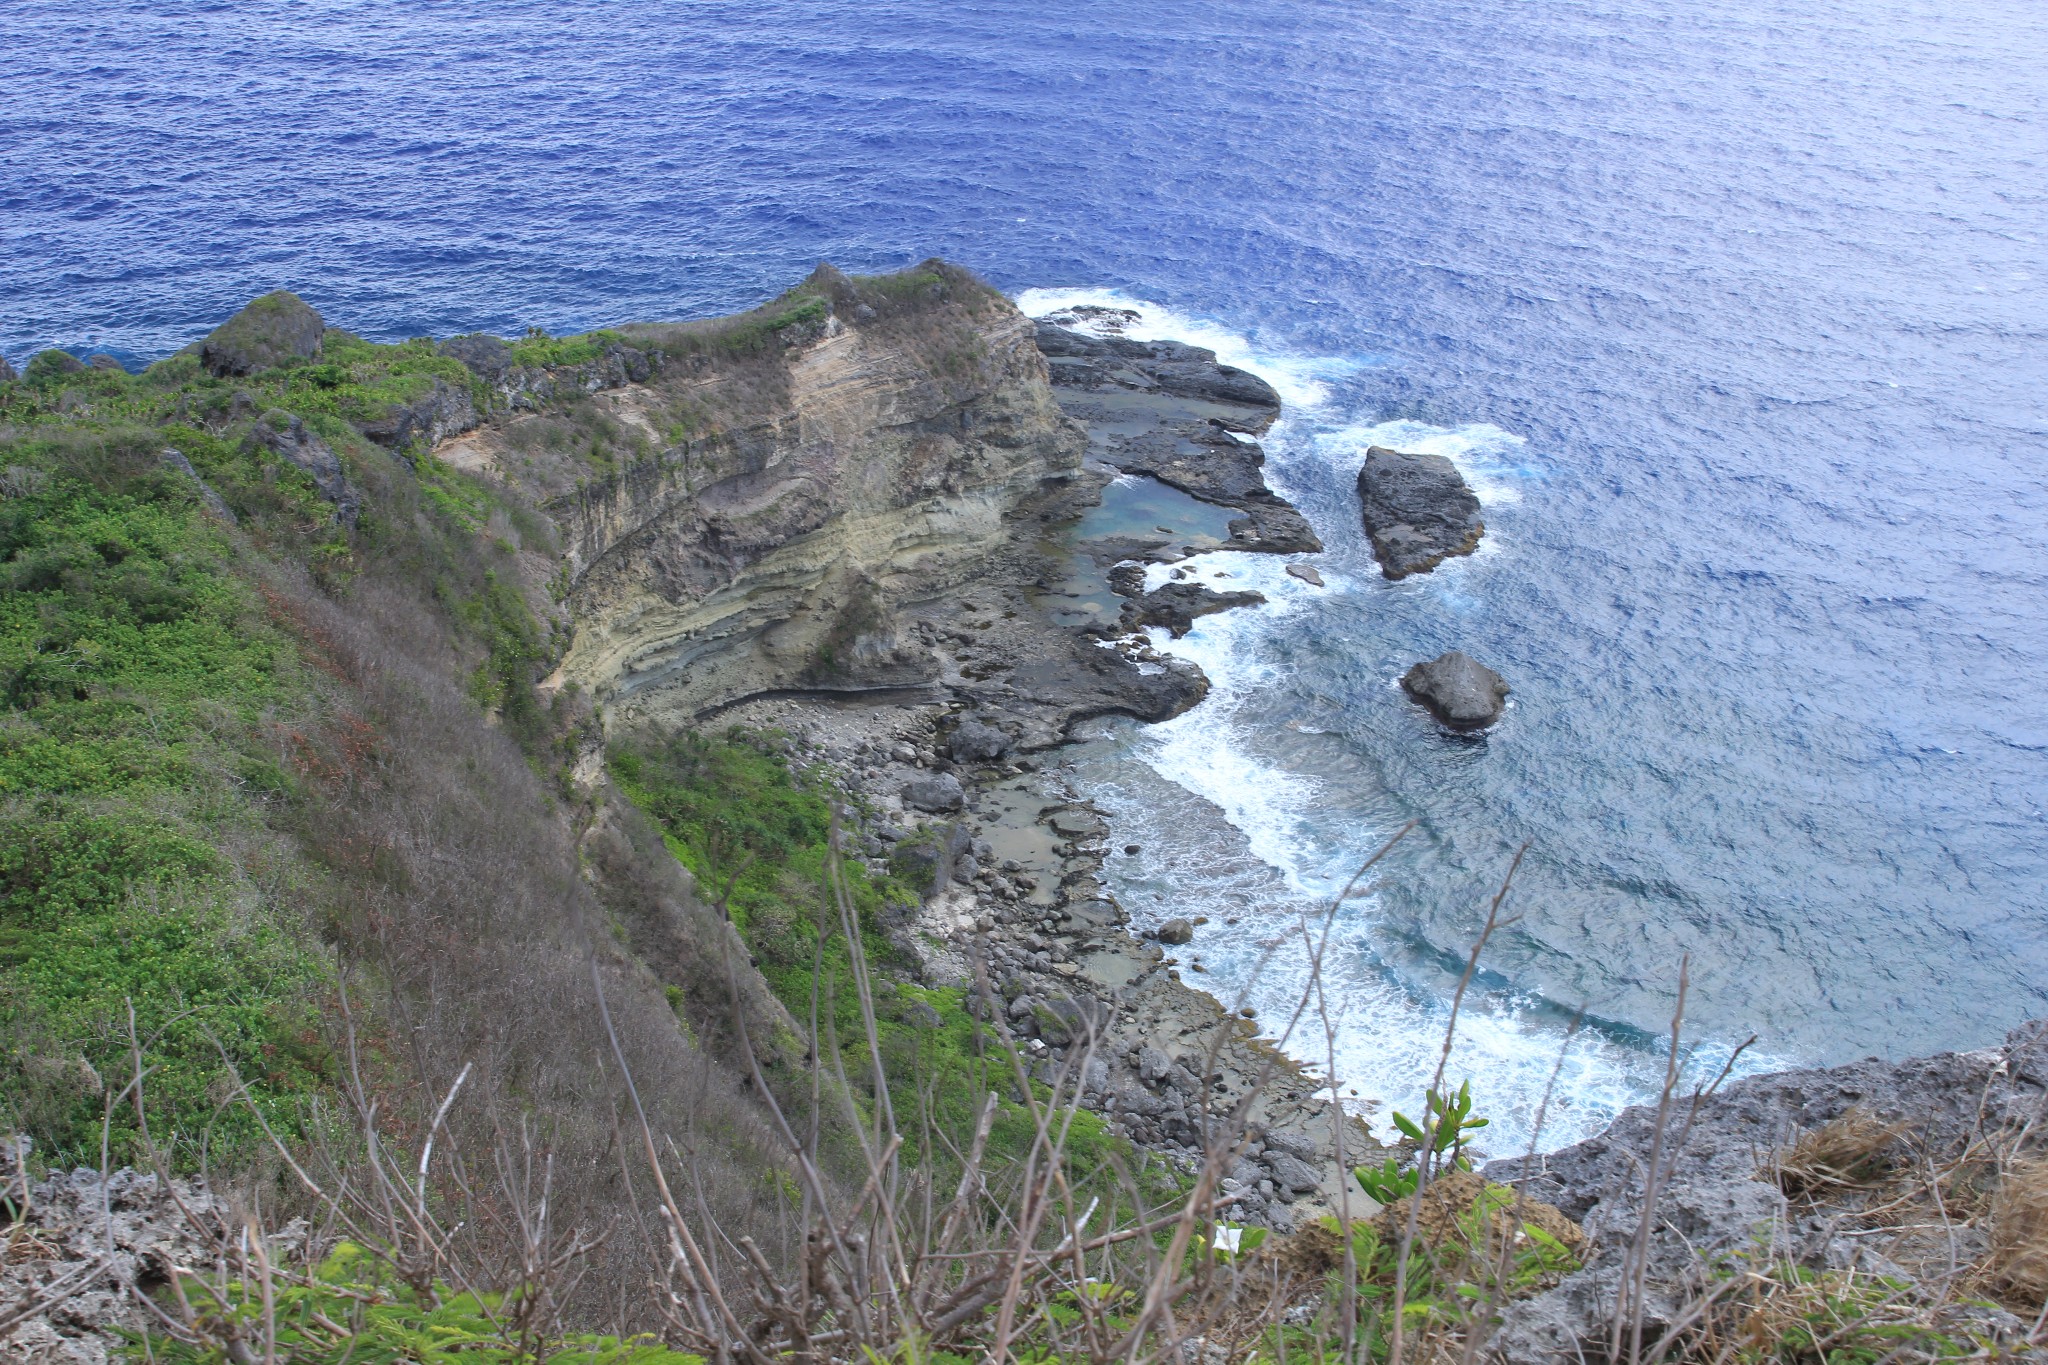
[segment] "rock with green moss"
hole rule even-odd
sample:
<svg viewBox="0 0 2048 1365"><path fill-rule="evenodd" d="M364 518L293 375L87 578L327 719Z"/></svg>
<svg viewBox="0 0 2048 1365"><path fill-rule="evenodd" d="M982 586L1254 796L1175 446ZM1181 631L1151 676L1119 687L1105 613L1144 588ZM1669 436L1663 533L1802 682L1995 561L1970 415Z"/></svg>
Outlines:
<svg viewBox="0 0 2048 1365"><path fill-rule="evenodd" d="M319 313L292 292L279 290L257 298L204 339L200 346L200 360L208 371L220 377L249 375L300 359L311 359L319 354L326 326Z"/></svg>
<svg viewBox="0 0 2048 1365"><path fill-rule="evenodd" d="M942 890L953 877L956 866L969 850L970 836L958 823L949 822L927 826L899 842L889 856L891 874L927 900Z"/></svg>
<svg viewBox="0 0 2048 1365"><path fill-rule="evenodd" d="M511 347L500 338L483 333L474 333L451 338L438 346L439 353L457 359L479 377L494 385L503 382L514 368L515 360Z"/></svg>
<svg viewBox="0 0 2048 1365"><path fill-rule="evenodd" d="M296 415L280 410L272 410L256 421L249 437L255 444L285 459L311 476L320 496L334 505L337 518L343 525L353 529L357 521L361 504L361 494L348 479L335 452Z"/></svg>
<svg viewBox="0 0 2048 1365"><path fill-rule="evenodd" d="M87 368L85 364L69 353L56 349L47 349L38 353L29 361L23 377L30 383L44 382L83 372Z"/></svg>

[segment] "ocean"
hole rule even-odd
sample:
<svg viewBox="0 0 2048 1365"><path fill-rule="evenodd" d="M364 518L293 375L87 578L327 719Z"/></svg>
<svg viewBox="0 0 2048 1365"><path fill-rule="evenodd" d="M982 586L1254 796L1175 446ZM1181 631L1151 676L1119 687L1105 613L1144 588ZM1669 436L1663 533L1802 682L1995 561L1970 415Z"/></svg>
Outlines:
<svg viewBox="0 0 2048 1365"><path fill-rule="evenodd" d="M1655 1089L1683 961L1691 1065L1785 1065L1982 1044L2048 1002L2048 11L2033 0L1380 0L1374 3L755 3L15 0L0 13L0 349L18 364L43 345L153 360L201 334L258 291L295 288L337 324L380 339L706 315L757 303L823 260L868 271L944 254L1038 308L1114 300L1273 379L1289 408L1267 445L1272 483L1307 512L1327 544L1320 592L1249 556L1207 555L1200 570L1268 593L1269 606L1210 618L1176 645L1216 682L1202 709L1158 728L1104 722L1074 757L1074 780L1115 812L1118 892L1141 919L1171 905L1211 916L1196 943L1218 992L1274 1003L1300 980L1285 939L1397 827L1417 825L1331 923L1328 1029L1297 1041L1363 1107L1413 1105L1484 907L1518 848L1528 851L1467 999L1451 1076L1470 1079L1497 1149L1555 1144ZM1448 454L1480 491L1489 532L1478 555L1395 585L1376 576L1351 485L1370 443ZM1401 670L1450 647L1495 666L1514 688L1510 713L1482 740L1444 737L1397 690Z"/></svg>

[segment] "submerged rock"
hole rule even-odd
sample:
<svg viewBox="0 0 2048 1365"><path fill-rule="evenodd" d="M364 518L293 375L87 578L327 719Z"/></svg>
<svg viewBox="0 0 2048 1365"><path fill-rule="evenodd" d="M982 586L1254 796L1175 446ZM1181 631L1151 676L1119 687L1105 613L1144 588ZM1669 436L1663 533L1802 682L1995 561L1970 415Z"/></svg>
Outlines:
<svg viewBox="0 0 2048 1365"><path fill-rule="evenodd" d="M298 359L312 358L318 354L326 326L319 313L292 292L280 290L258 297L204 339L200 346L200 361L209 372L220 377L248 375Z"/></svg>
<svg viewBox="0 0 2048 1365"><path fill-rule="evenodd" d="M1471 554L1484 533L1480 504L1449 459L1439 455L1401 452L1382 447L1371 447L1357 481L1364 524L1385 577L1394 580L1431 570L1447 556Z"/></svg>
<svg viewBox="0 0 2048 1365"><path fill-rule="evenodd" d="M1510 689L1499 674L1459 651L1450 651L1431 661L1413 666L1401 679L1402 688L1428 708L1444 724L1456 730L1482 729L1498 720Z"/></svg>

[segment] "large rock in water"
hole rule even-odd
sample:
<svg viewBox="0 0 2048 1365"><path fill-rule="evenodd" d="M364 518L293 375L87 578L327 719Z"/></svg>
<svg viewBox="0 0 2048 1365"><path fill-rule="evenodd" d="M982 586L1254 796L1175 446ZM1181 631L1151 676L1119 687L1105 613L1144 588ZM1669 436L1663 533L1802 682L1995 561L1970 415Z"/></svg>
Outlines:
<svg viewBox="0 0 2048 1365"><path fill-rule="evenodd" d="M317 357L326 326L319 313L293 293L280 290L258 297L204 339L200 347L201 363L215 376L242 376L273 368L294 359Z"/></svg>
<svg viewBox="0 0 2048 1365"><path fill-rule="evenodd" d="M1385 578L1394 580L1431 570L1447 556L1470 554L1485 531L1479 503L1450 460L1440 455L1401 452L1382 447L1371 447L1358 479L1363 521Z"/></svg>
<svg viewBox="0 0 2048 1365"><path fill-rule="evenodd" d="M1450 651L1429 662L1414 665L1401 679L1402 688L1423 704L1444 724L1455 730L1476 730L1497 722L1510 689L1499 674L1459 651Z"/></svg>

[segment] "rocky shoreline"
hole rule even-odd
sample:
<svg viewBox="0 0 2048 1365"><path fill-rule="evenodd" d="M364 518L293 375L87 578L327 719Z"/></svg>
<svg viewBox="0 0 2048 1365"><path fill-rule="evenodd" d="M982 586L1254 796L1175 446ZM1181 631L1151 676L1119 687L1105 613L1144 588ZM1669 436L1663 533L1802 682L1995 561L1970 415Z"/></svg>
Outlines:
<svg viewBox="0 0 2048 1365"><path fill-rule="evenodd" d="M850 852L924 890L923 903L887 927L927 984L989 988L1000 1020L1046 1082L1062 1078L1135 1145L1192 1174L1214 1134L1241 1123L1246 1140L1223 1186L1235 1219L1286 1231L1344 1205L1354 1216L1370 1209L1348 1170L1382 1151L1363 1124L1317 1094L1322 1083L1279 1049L1250 1008L1229 1007L1183 977L1204 971L1197 950L1141 937L1105 886L1104 864L1133 851L1110 847L1108 821L1070 786L1058 754L1078 722L1107 713L1162 720L1200 702L1208 682L1193 665L1156 653L1143 631L1158 624L1182 634L1196 616L1264 599L1174 580L1146 591L1146 566L1165 566L1212 547L1285 554L1321 548L1304 518L1265 487L1256 440L1280 413L1271 387L1194 347L1110 339L1039 323L1061 409L1084 426L1090 444L1081 475L1051 494L973 582L943 598L909 606L895 634L938 662L935 675L909 686L779 691L721 704L698 720L787 734L793 763L824 766L850 799ZM1157 479L1234 516L1224 540L1158 524L1076 539L1074 525L1116 478ZM1100 580L1101 596L1075 586L1074 575ZM1083 325L1117 321L1080 313L1063 320Z"/></svg>

